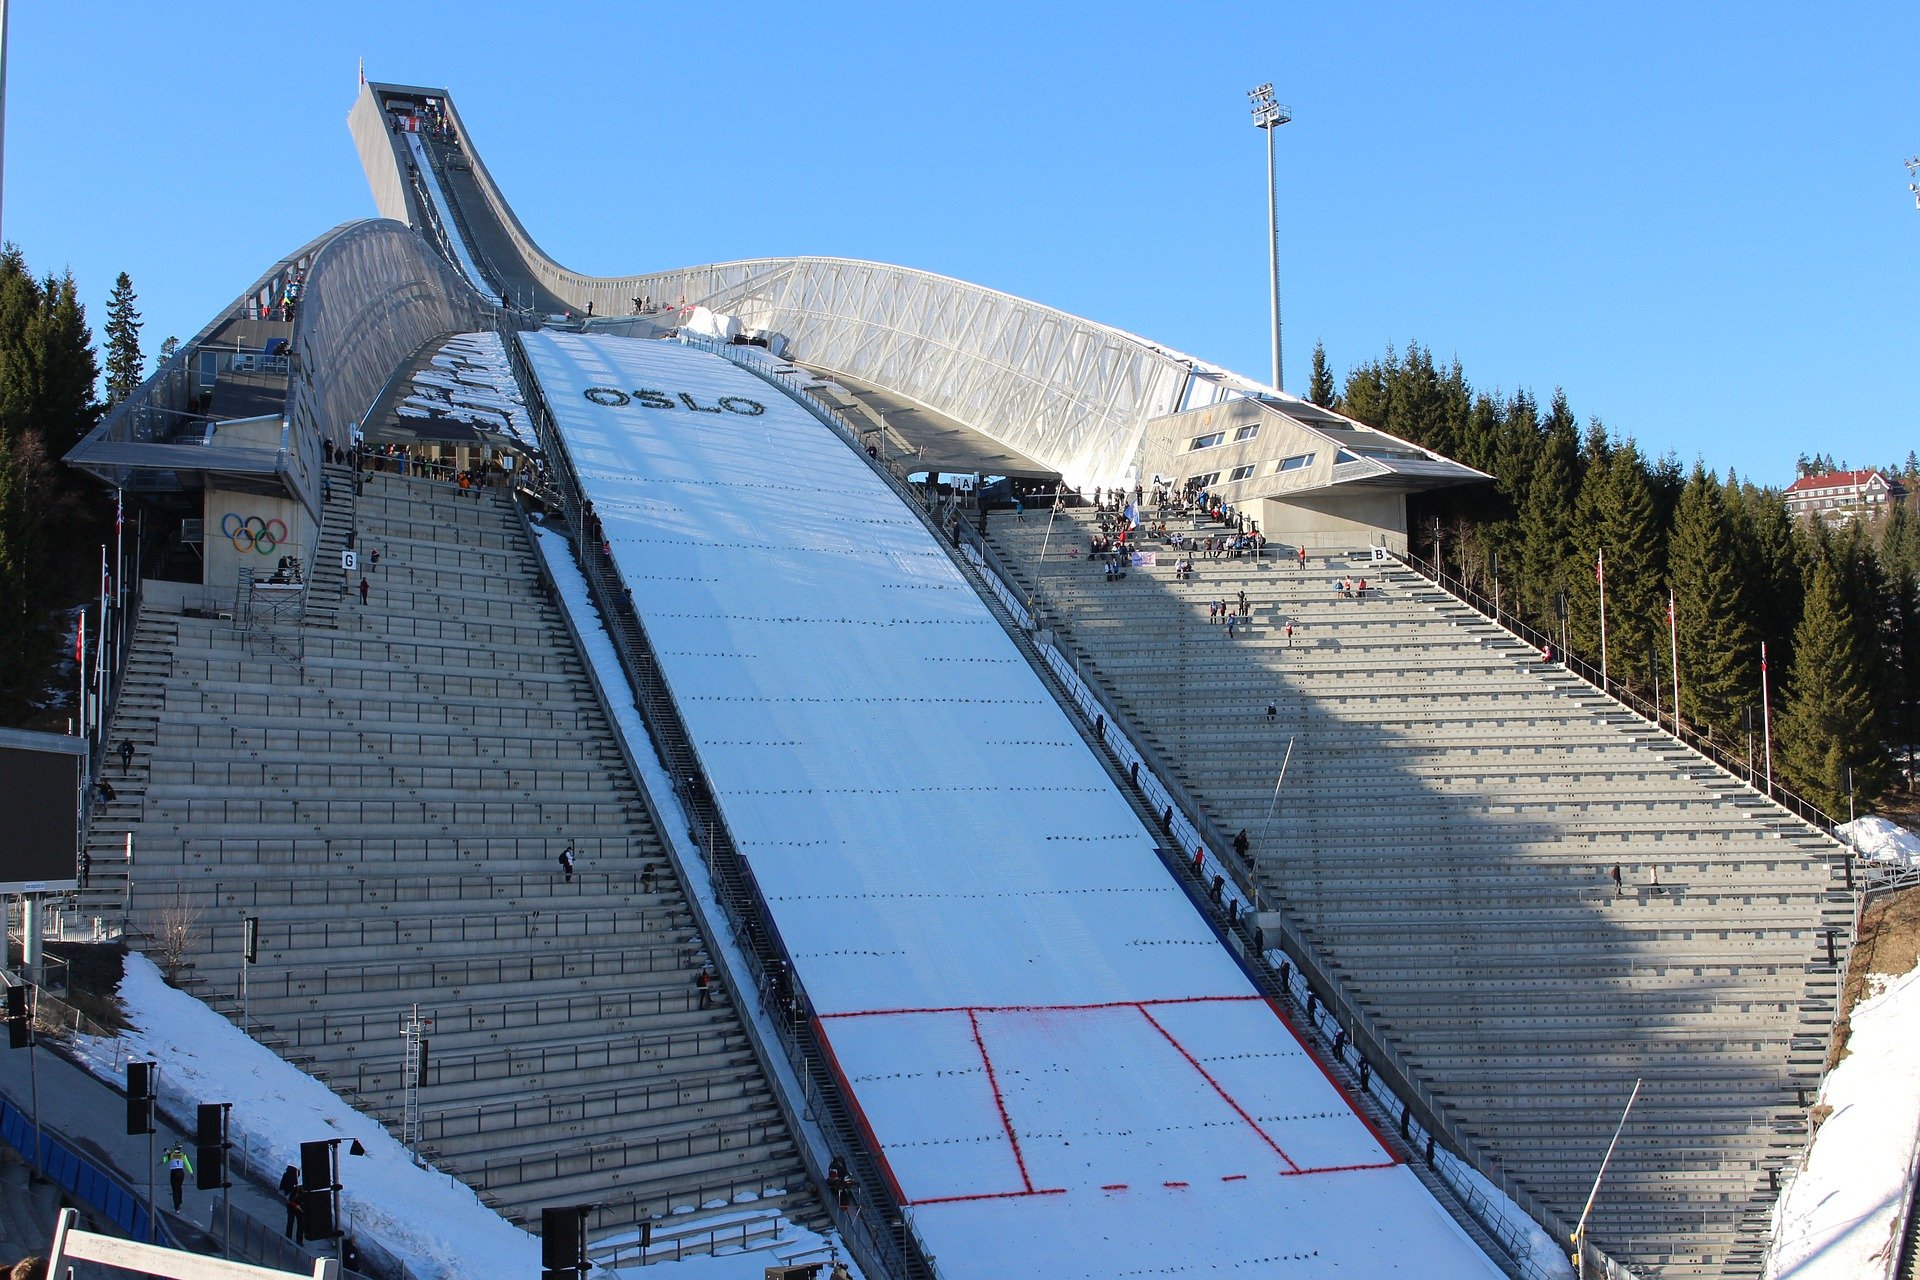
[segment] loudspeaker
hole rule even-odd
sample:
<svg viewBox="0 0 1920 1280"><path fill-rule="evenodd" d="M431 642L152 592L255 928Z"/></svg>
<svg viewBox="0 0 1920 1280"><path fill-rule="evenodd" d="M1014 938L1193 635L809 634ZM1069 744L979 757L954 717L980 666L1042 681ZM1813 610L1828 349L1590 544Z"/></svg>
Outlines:
<svg viewBox="0 0 1920 1280"><path fill-rule="evenodd" d="M254 964L258 962L259 942L259 918L250 916L243 919L243 959L248 964Z"/></svg>
<svg viewBox="0 0 1920 1280"><path fill-rule="evenodd" d="M333 1143L325 1141L303 1142L300 1147L300 1161L302 1190L309 1193L317 1191L330 1191L333 1187Z"/></svg>
<svg viewBox="0 0 1920 1280"><path fill-rule="evenodd" d="M334 1239L339 1234L336 1224L336 1192L328 1189L317 1191L304 1191L301 1198L300 1218L304 1235L309 1241Z"/></svg>
<svg viewBox="0 0 1920 1280"><path fill-rule="evenodd" d="M32 1030L28 988L24 985L6 988L6 1019L8 1026L8 1041L11 1048L29 1047L32 1043Z"/></svg>
<svg viewBox="0 0 1920 1280"><path fill-rule="evenodd" d="M429 1041L426 1037L422 1037L419 1043L419 1053L415 1085L424 1087L428 1083L429 1054Z"/></svg>
<svg viewBox="0 0 1920 1280"><path fill-rule="evenodd" d="M201 1190L217 1190L225 1187L226 1115L227 1108L221 1104L203 1104L198 1106L196 1133L196 1186Z"/></svg>
<svg viewBox="0 0 1920 1280"><path fill-rule="evenodd" d="M127 1066L127 1134L142 1135L155 1132L153 1123L155 1076L155 1064L151 1062L130 1061Z"/></svg>
<svg viewBox="0 0 1920 1280"><path fill-rule="evenodd" d="M542 1263L544 1271L572 1277L585 1268L585 1242L582 1229L585 1212L579 1207L544 1208L541 1213Z"/></svg>

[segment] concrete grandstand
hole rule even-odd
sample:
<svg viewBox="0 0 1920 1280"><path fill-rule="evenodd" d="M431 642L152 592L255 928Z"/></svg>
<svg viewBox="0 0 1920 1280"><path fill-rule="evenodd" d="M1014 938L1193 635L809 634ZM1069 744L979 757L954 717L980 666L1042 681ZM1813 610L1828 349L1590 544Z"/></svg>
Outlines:
<svg viewBox="0 0 1920 1280"><path fill-rule="evenodd" d="M520 225L443 88L367 83L348 118L381 218L336 228L274 266L68 456L147 506L174 572L149 582L110 737L136 747L116 797L90 814L91 879L66 913L148 941L190 918L179 981L523 1224L548 1205L591 1202L602 1261L661 1261L832 1225L869 1276L1162 1274L1193 1266L1248 1275L1554 1275L1564 1250L1635 1080L1646 1088L1586 1229L1589 1274L1758 1277L1778 1175L1801 1146L1851 931L1841 846L1421 576L1406 558L1408 495L1483 478L1469 468L1140 337L970 284L876 263L791 257L590 278L553 263ZM1120 515L1083 502L1097 487L1171 530L1138 554L1095 559ZM935 472L1015 477L1048 499L1021 517L934 482ZM1174 567L1227 527L1184 502L1198 488L1236 509L1235 552ZM431 1018L434 1071L414 1072L391 1048L398 1026ZM257 917L263 955L243 976L238 936ZM1202 605L1232 601L1233 634Z"/></svg>

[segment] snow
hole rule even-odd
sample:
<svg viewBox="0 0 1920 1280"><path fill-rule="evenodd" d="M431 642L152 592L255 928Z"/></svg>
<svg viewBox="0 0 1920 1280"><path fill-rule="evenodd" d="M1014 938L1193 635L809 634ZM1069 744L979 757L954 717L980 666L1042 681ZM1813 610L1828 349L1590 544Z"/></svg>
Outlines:
<svg viewBox="0 0 1920 1280"><path fill-rule="evenodd" d="M1154 843L1053 699L934 538L842 440L765 383L710 354L669 343L545 332L523 341L733 835L767 901L834 1056L920 1235L946 1275L1103 1276L1193 1270L1296 1277L1413 1274L1443 1278L1499 1274L1355 1113L1241 971L1160 863Z"/></svg>
<svg viewBox="0 0 1920 1280"><path fill-rule="evenodd" d="M536 436L517 385L500 334L489 331L458 334L446 340L427 366L415 370L410 380L411 391L396 408L400 417L450 419L512 436L532 452L538 452Z"/></svg>
<svg viewBox="0 0 1920 1280"><path fill-rule="evenodd" d="M1808 1151L1804 1164L1777 1205L1768 1274L1775 1280L1853 1280L1886 1275L1900 1244L1896 1236L1912 1187L1920 1130L1920 967L1874 985L1880 987L1852 1010L1847 1058L1828 1074L1817 1101L1832 1109Z"/></svg>
<svg viewBox="0 0 1920 1280"><path fill-rule="evenodd" d="M420 137L417 133L409 132L405 135L420 177L434 207L439 224L455 254L463 274L474 289L492 305L501 306L501 298L491 286L473 258L459 231Z"/></svg>
<svg viewBox="0 0 1920 1280"><path fill-rule="evenodd" d="M1920 866L1920 837L1887 819L1876 817L1864 817L1838 827L1836 832L1862 856L1873 860L1904 864L1908 866Z"/></svg>

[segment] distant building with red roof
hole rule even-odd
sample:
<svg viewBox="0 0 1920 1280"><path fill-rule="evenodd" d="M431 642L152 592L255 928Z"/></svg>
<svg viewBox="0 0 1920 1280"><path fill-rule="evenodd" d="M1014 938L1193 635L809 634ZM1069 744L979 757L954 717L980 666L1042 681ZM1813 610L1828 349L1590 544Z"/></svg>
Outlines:
<svg viewBox="0 0 1920 1280"><path fill-rule="evenodd" d="M1846 524L1857 516L1870 517L1888 509L1892 503L1905 499L1906 491L1903 485L1876 470L1836 471L1801 477L1785 490L1784 498L1790 514L1821 519L1833 524Z"/></svg>

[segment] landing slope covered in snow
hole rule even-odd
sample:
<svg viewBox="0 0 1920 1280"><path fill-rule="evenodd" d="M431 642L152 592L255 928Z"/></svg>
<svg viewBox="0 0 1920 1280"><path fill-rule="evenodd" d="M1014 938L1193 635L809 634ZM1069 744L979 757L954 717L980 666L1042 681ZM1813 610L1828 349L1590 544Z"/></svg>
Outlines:
<svg viewBox="0 0 1920 1280"><path fill-rule="evenodd" d="M1244 977L1158 861L1152 840L1005 634L922 525L836 436L767 385L715 356L663 342L540 332L524 338L530 358L734 835L767 897L843 1076L945 1276L1099 1276L1187 1272L1292 1277L1376 1276L1489 1277L1499 1274L1364 1123Z"/></svg>

